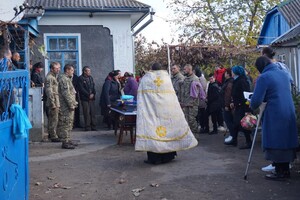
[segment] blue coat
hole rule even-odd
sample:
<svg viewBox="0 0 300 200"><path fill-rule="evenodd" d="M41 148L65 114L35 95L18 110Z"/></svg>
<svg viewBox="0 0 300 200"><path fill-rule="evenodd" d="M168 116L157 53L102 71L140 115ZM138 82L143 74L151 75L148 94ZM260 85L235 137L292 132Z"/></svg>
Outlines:
<svg viewBox="0 0 300 200"><path fill-rule="evenodd" d="M297 131L295 110L292 98L290 86L289 78L286 73L279 69L276 64L272 63L265 67L263 71L257 80L255 89L253 95L251 99L251 108L254 109L258 108L262 102L267 102L267 103L262 119L262 139L263 137L262 144L263 148L276 149L290 149L298 147Z"/></svg>

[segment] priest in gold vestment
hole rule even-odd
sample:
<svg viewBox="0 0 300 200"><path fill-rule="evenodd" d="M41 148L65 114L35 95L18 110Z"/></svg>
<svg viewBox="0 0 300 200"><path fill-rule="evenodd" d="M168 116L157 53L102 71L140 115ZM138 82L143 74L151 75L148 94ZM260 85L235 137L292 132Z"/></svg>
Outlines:
<svg viewBox="0 0 300 200"><path fill-rule="evenodd" d="M176 155L176 151L185 150L197 146L198 143L191 131L189 126L185 118L172 85L170 77L166 70L162 70L160 63L154 63L152 66L152 70L146 73L141 80L138 90L137 103L137 111L136 138L135 151L147 151L148 159L144 162L151 164L157 164L169 162L174 159Z"/></svg>

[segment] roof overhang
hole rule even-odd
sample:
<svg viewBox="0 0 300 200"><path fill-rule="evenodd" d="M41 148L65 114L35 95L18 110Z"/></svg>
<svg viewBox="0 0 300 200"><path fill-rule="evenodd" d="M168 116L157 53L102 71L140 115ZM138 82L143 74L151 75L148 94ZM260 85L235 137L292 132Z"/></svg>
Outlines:
<svg viewBox="0 0 300 200"><path fill-rule="evenodd" d="M58 13L61 15L68 15L73 14L80 15L84 15L87 13L94 15L123 15L125 14L130 15L131 23L131 29L135 28L138 24L142 22L150 13L151 9L151 7L146 7L148 8L121 8L115 9L111 8L93 9L87 8L89 9L79 8L81 9L67 8L62 9L56 8L49 8L45 9L45 15L57 15Z"/></svg>
<svg viewBox="0 0 300 200"><path fill-rule="evenodd" d="M41 7L43 6L28 6L24 12L24 16L23 17L18 23L20 25L31 34L36 37L37 37L39 33L38 28L38 22L44 14L45 10Z"/></svg>

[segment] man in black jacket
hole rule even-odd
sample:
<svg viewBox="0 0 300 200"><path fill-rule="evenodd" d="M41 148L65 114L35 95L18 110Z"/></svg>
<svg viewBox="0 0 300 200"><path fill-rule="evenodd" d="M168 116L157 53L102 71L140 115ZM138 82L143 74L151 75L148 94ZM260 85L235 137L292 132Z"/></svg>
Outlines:
<svg viewBox="0 0 300 200"><path fill-rule="evenodd" d="M94 81L91 75L91 70L89 66L85 66L82 70L82 74L79 78L78 85L79 83L79 93L84 117L85 125L85 131L90 131L90 130L94 131L98 130L96 128L95 106L95 94L96 94Z"/></svg>
<svg viewBox="0 0 300 200"><path fill-rule="evenodd" d="M80 111L81 107L80 104L79 87L79 77L75 74L73 74L72 81L74 88L76 92L76 101L78 102L78 106L75 108L74 115L74 124L73 122L74 128L82 128L82 127L80 123Z"/></svg>

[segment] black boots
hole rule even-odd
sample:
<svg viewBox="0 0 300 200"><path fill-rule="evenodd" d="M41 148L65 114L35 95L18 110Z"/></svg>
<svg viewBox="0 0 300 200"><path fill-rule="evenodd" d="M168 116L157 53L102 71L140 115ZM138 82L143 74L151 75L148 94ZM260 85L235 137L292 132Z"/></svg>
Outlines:
<svg viewBox="0 0 300 200"><path fill-rule="evenodd" d="M265 175L265 178L269 180L284 181L288 178L290 178L290 174L289 163L274 163L275 169L275 173Z"/></svg>
<svg viewBox="0 0 300 200"><path fill-rule="evenodd" d="M253 142L246 142L244 145L239 147L239 149L243 150L244 149L251 149L252 143Z"/></svg>
<svg viewBox="0 0 300 200"><path fill-rule="evenodd" d="M218 134L218 131L216 130L214 130L208 133L209 135Z"/></svg>
<svg viewBox="0 0 300 200"><path fill-rule="evenodd" d="M62 149L75 149L75 144L73 142L69 141L64 141L62 144Z"/></svg>
<svg viewBox="0 0 300 200"><path fill-rule="evenodd" d="M209 132L209 135L218 134L218 132L217 125L214 125L213 127L213 131Z"/></svg>
<svg viewBox="0 0 300 200"><path fill-rule="evenodd" d="M207 128L201 128L200 130L200 134L209 133L209 129Z"/></svg>

